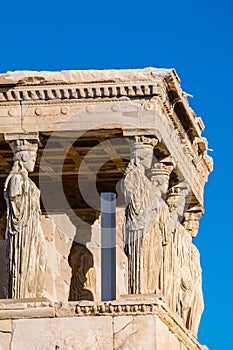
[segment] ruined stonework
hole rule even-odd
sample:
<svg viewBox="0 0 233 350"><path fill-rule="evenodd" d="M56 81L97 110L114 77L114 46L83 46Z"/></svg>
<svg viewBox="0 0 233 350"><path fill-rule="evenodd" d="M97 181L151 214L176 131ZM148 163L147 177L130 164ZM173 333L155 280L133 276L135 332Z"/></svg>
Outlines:
<svg viewBox="0 0 233 350"><path fill-rule="evenodd" d="M0 75L0 186L1 193L0 208L0 258L2 269L0 280L0 298L3 298L0 316L1 347L8 350L11 346L28 349L94 349L132 349L136 349L181 350L205 349L197 341L197 333L204 306L200 257L195 241L199 226L199 221L204 212L203 196L204 186L213 167L212 159L208 154L208 141L200 135L204 129L203 122L190 107L175 70L147 68L136 70L38 72L10 72ZM117 300L103 303L101 281L106 269L101 258L104 213L100 206L100 193L111 192L116 194L114 229L114 247L108 247L115 260L116 280L112 281ZM35 335L33 329L45 329L46 336ZM22 328L27 330L22 337ZM41 344L38 348L38 338Z"/></svg>

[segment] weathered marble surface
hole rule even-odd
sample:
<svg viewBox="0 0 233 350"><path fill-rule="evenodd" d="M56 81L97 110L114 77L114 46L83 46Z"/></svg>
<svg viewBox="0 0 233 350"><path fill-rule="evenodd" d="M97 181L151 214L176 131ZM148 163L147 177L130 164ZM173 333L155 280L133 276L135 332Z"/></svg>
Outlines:
<svg viewBox="0 0 233 350"><path fill-rule="evenodd" d="M74 350L79 349L94 350L129 350L133 349L148 350L208 350L205 346L200 345L194 335L186 329L181 319L176 317L161 300L153 298L144 298L140 300L125 300L109 303L83 302L57 303L33 301L14 302L1 300L0 305L0 339L1 349L6 350L12 349L39 350ZM3 320L4 314L7 319Z"/></svg>
<svg viewBox="0 0 233 350"><path fill-rule="evenodd" d="M0 349L3 350L9 350L11 345L11 334L7 333L0 333Z"/></svg>
<svg viewBox="0 0 233 350"><path fill-rule="evenodd" d="M12 330L12 325L11 320L0 320L0 349L3 350L9 350L11 346Z"/></svg>
<svg viewBox="0 0 233 350"><path fill-rule="evenodd" d="M14 321L14 331L12 339L12 343L13 349L19 349L30 350L34 349L39 350L52 350L56 349L63 350L74 350L79 349L94 350L108 350L112 348L112 321L111 317L99 317L98 319L91 317L86 317L82 318L67 318L28 320L22 320Z"/></svg>
<svg viewBox="0 0 233 350"><path fill-rule="evenodd" d="M73 237L75 236L76 229L66 214L57 214L59 215L46 216L42 215L41 222L42 227L45 237L45 245L48 256L45 272L45 277L43 287L43 296L47 297L48 299L56 301L67 301L69 296L71 273L71 269L68 262L68 257L72 244Z"/></svg>
<svg viewBox="0 0 233 350"><path fill-rule="evenodd" d="M97 82L103 81L105 82L109 80L117 82L133 81L137 81L141 79L154 81L155 76L159 76L164 77L174 73L173 69L146 68L147 69L142 69L112 70L92 70L80 71L76 70L54 72L42 71L21 71L9 72L0 74L0 84L13 83L15 84L20 83L40 83L44 83L55 82L59 83L90 82ZM178 76L177 79L178 82Z"/></svg>

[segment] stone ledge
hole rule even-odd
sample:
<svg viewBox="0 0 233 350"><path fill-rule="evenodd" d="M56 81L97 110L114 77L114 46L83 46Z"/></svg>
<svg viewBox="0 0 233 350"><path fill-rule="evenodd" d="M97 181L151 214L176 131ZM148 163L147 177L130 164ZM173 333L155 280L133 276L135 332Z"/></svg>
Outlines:
<svg viewBox="0 0 233 350"><path fill-rule="evenodd" d="M14 319L27 318L48 318L55 317L55 312L53 307L33 307L29 308L14 310L1 310L0 313L0 320Z"/></svg>
<svg viewBox="0 0 233 350"><path fill-rule="evenodd" d="M34 318L51 317L55 317L54 304L46 298L28 298L24 299L0 299L0 320L16 319L23 318Z"/></svg>
<svg viewBox="0 0 233 350"><path fill-rule="evenodd" d="M178 84L180 81L174 69L147 67L149 68L135 69L117 69L95 70L65 70L53 72L49 71L10 71L0 74L0 86L33 85L43 85L63 83L63 84L82 83L116 82L120 82L144 80L148 80L153 81L156 76L171 78L172 75Z"/></svg>
<svg viewBox="0 0 233 350"><path fill-rule="evenodd" d="M186 328L181 318L170 310L161 297L154 298L150 296L149 298L144 297L139 299L131 298L108 302L98 302L88 301L57 303L46 301L36 301L30 300L30 302L26 301L17 302L10 300L5 301L1 299L0 320L6 320L17 319L54 318L87 317L85 316L100 317L110 316L114 317L123 316L152 315L156 315L167 325L169 329L188 349L203 350L208 350L206 346L200 345L195 335Z"/></svg>

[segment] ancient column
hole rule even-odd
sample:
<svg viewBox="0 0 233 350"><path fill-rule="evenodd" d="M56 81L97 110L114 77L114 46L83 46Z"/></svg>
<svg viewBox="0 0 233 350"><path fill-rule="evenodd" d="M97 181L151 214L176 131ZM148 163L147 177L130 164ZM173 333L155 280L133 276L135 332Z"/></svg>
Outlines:
<svg viewBox="0 0 233 350"><path fill-rule="evenodd" d="M38 145L36 139L32 139L20 138L16 139L8 135L4 138L8 141L13 152L13 167L5 183L4 194L7 204L7 223L6 232L8 263L8 298L42 297L42 291L44 274L46 261L46 257L43 236L40 221L41 212L40 209L40 191L29 177L28 173L33 172L36 159Z"/></svg>

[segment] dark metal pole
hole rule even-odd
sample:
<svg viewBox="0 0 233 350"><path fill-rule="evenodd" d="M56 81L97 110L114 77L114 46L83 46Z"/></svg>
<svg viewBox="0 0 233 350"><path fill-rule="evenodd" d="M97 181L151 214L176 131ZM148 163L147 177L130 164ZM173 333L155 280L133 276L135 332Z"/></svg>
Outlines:
<svg viewBox="0 0 233 350"><path fill-rule="evenodd" d="M109 192L101 193L101 301L108 301L116 299L116 197L115 193Z"/></svg>

